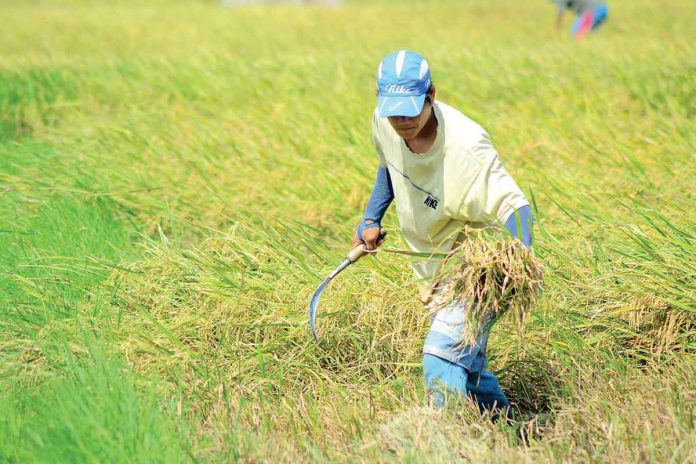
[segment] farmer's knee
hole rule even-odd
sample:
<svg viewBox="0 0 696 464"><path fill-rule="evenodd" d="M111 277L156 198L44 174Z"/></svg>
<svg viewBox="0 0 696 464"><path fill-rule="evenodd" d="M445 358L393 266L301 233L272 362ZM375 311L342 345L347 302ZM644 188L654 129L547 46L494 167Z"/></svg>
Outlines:
<svg viewBox="0 0 696 464"><path fill-rule="evenodd" d="M482 411L490 411L494 412L494 419L498 418L501 412L509 419L513 418L509 401L503 392L495 375L489 371L485 371L478 373L471 373L468 378L467 389L469 393L476 401Z"/></svg>
<svg viewBox="0 0 696 464"><path fill-rule="evenodd" d="M445 396L449 395L462 396L466 395L466 390L467 374L465 369L457 365L446 360L430 354L424 354L423 361L423 370L429 397L435 407L443 407Z"/></svg>

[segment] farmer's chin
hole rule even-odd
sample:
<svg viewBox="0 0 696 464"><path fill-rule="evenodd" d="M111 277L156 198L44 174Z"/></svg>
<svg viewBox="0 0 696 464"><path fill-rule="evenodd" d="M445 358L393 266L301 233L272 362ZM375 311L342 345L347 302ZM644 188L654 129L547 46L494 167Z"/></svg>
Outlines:
<svg viewBox="0 0 696 464"><path fill-rule="evenodd" d="M396 133L402 138L406 140L408 140L416 136L417 134L417 128L411 128L409 129L395 129Z"/></svg>

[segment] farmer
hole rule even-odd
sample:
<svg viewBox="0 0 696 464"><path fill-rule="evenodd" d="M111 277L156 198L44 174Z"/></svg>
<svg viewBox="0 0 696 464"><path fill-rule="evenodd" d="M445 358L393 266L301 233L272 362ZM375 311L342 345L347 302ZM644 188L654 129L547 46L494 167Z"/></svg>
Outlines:
<svg viewBox="0 0 696 464"><path fill-rule="evenodd" d="M580 38L589 32L598 28L606 21L608 14L608 10L606 4L601 0L553 0L557 7L556 29L561 31L563 16L566 9L570 9L579 15L571 27L571 34L576 37Z"/></svg>
<svg viewBox="0 0 696 464"><path fill-rule="evenodd" d="M497 227L502 225L529 248L531 244L531 210L523 193L502 165L488 135L482 127L455 109L435 99L436 92L428 62L416 52L400 50L386 56L377 70L378 100L372 121L373 141L379 160L375 183L364 216L354 235L354 247L363 242L368 250L375 250L383 243L381 221L392 200L396 199L396 211L403 236L413 252L426 253L446 253L464 239L463 229L465 225L472 227ZM423 368L429 396L436 407L442 407L446 395L471 395L478 403L480 408L498 414L501 410L511 418L509 403L494 374L487 370L486 344L489 332L481 333L475 345L461 343L467 336L463 333L466 304L454 302L434 313L424 346ZM440 306L438 285L432 281L440 262L434 259L413 263L413 271L419 283L422 301L432 309Z"/></svg>

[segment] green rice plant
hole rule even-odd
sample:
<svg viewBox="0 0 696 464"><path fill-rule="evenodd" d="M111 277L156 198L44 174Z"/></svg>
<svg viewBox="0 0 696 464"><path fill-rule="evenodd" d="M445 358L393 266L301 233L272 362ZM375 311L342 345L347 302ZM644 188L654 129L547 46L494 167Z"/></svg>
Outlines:
<svg viewBox="0 0 696 464"><path fill-rule="evenodd" d="M0 4L0 214L0 404L0 460L13 462L78 461L304 462L448 462L465 459L492 462L692 462L694 446L694 322L692 184L696 130L693 117L694 11L690 2L612 1L606 27L579 43L552 28L553 5L500 0L481 3L455 1L348 1L340 8L291 5L221 7L217 2L47 1ZM404 47L421 51L431 62L439 98L486 126L506 168L528 195L535 215L535 254L544 265L544 291L527 311L524 341L518 338L514 318L502 317L491 330L488 367L496 372L519 420L511 426L491 423L466 401L442 412L427 410L420 364L430 314L417 300L408 260L384 252L363 260L340 275L323 296L321 344L313 343L306 319L307 302L316 286L344 256L366 201L377 163L369 136L376 64L387 52ZM389 248L405 248L393 212L385 216Z"/></svg>
<svg viewBox="0 0 696 464"><path fill-rule="evenodd" d="M128 368L120 362L109 359L95 348L87 359L78 360L67 355L66 377L49 379L40 387L38 395L22 398L19 385L0 395L0 406L7 413L0 422L3 439L0 448L0 458L7 462L47 461L60 462L94 462L106 460L117 462L187 462L190 458L190 451L185 429L177 427L174 405L160 405L156 396L140 392Z"/></svg>

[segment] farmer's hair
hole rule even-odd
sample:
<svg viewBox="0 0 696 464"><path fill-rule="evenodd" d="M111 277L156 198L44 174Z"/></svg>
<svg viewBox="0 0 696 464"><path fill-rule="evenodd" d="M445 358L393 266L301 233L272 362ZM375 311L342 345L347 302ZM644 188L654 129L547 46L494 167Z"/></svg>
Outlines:
<svg viewBox="0 0 696 464"><path fill-rule="evenodd" d="M433 94L435 90L435 86L433 82L431 80L431 83L426 94L426 97L431 99L431 104L434 103L433 100Z"/></svg>

